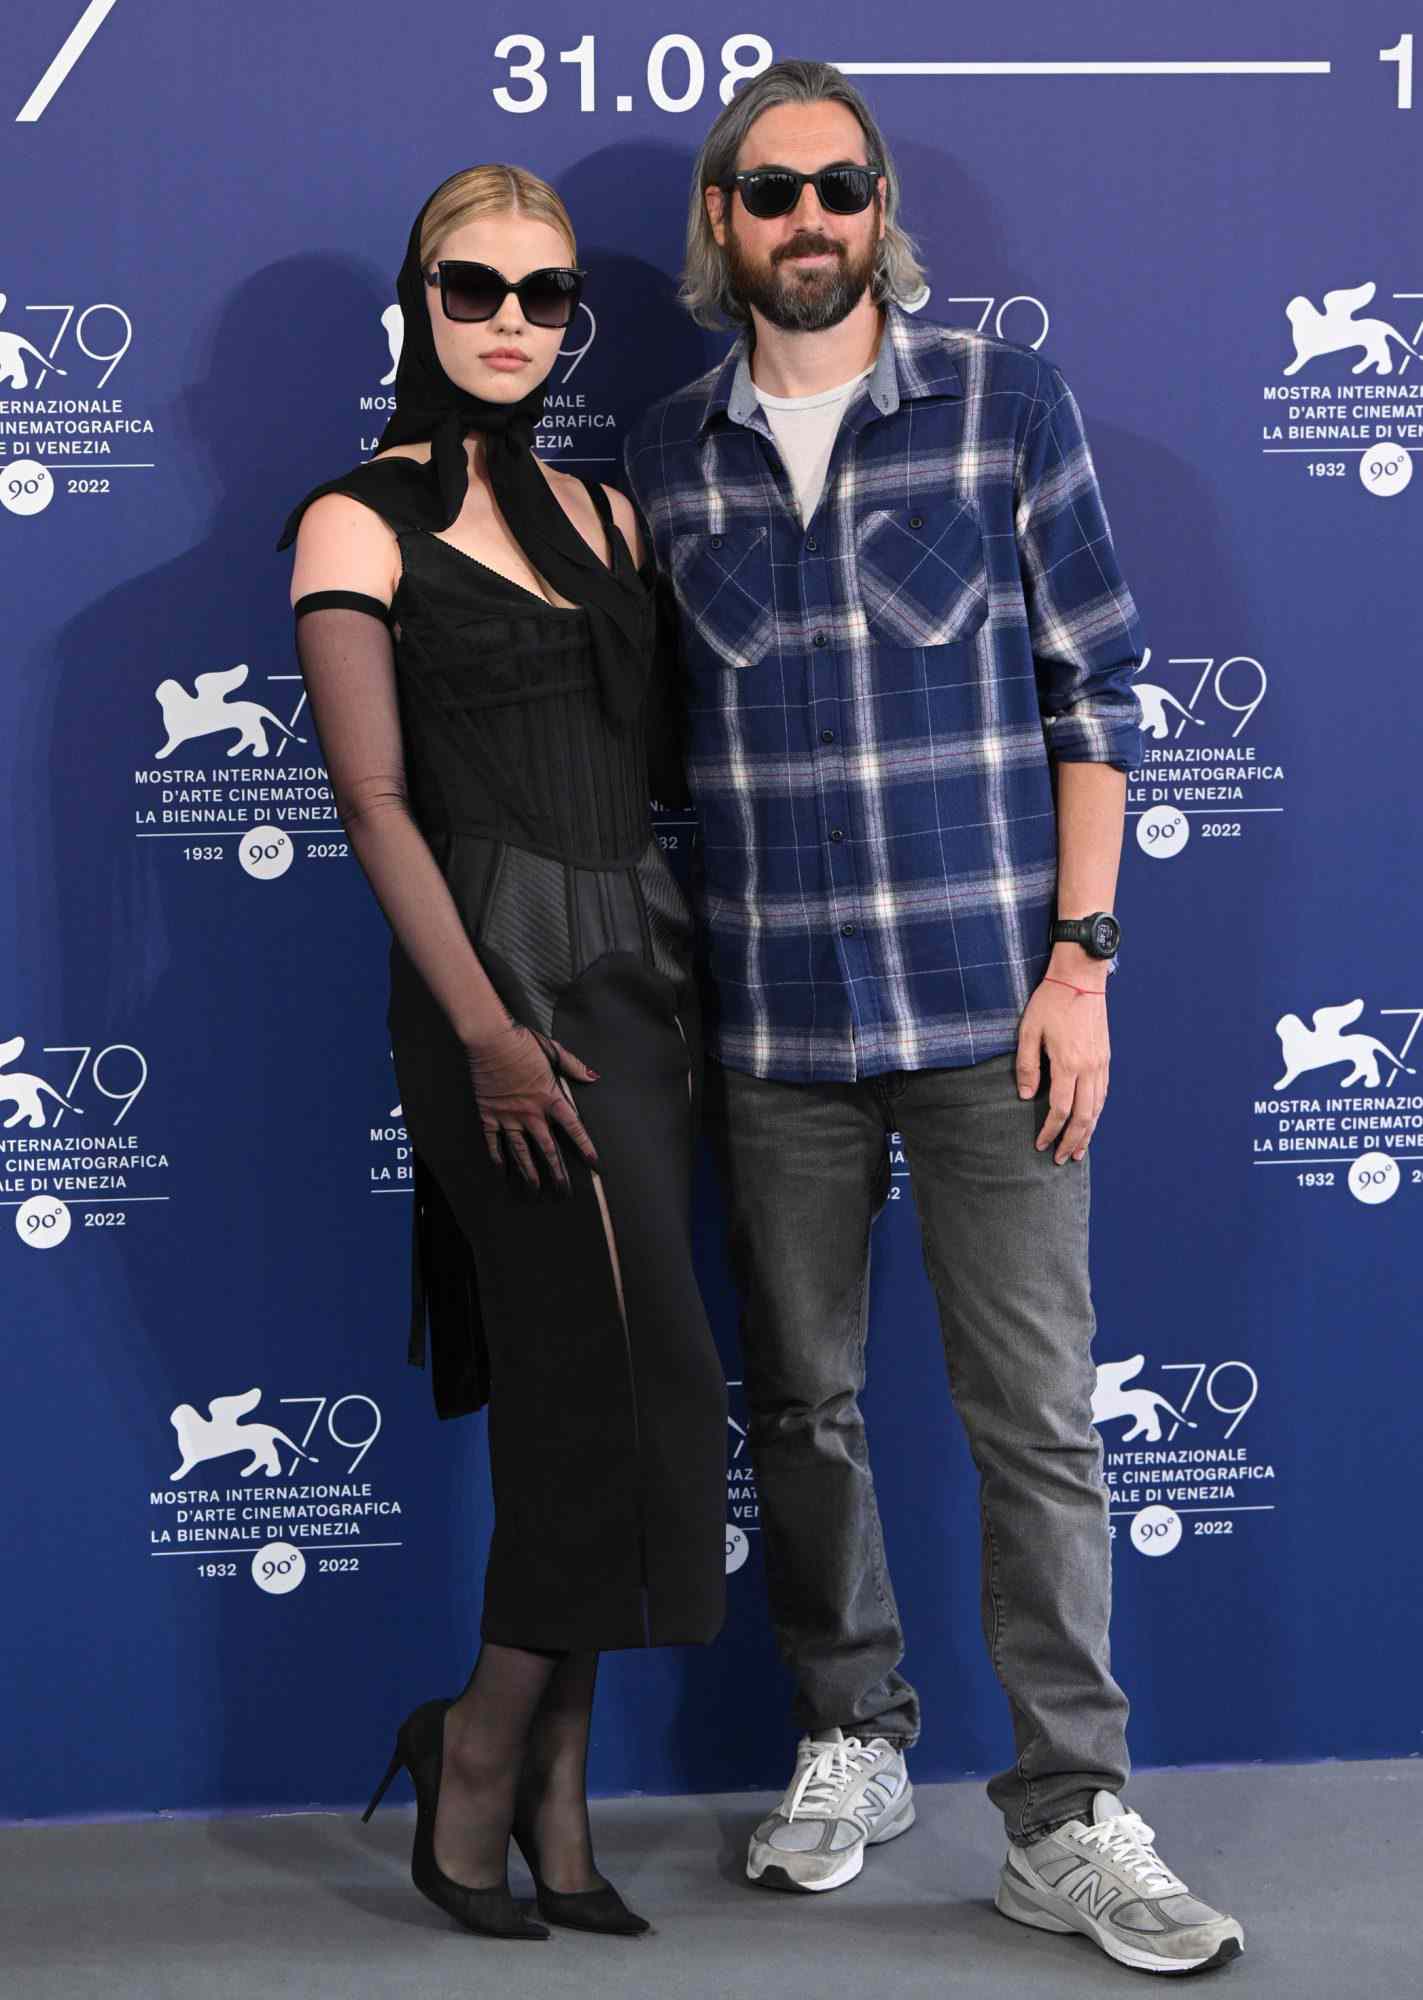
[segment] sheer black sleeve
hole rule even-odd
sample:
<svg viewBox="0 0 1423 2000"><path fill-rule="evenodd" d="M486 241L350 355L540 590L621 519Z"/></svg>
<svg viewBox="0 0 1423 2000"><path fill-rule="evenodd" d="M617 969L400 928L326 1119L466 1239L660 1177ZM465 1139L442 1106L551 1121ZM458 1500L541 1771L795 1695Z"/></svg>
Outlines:
<svg viewBox="0 0 1423 2000"><path fill-rule="evenodd" d="M499 1033L510 1017L484 972L438 864L409 809L389 607L361 592L316 592L297 600L296 647L311 712L340 815L351 845L392 931L466 1046Z"/></svg>
<svg viewBox="0 0 1423 2000"><path fill-rule="evenodd" d="M644 712L644 724L650 793L657 805L675 809L686 805L689 794L686 766L685 664L682 657L677 609L669 580L648 561L639 572L653 593L656 618L654 647Z"/></svg>

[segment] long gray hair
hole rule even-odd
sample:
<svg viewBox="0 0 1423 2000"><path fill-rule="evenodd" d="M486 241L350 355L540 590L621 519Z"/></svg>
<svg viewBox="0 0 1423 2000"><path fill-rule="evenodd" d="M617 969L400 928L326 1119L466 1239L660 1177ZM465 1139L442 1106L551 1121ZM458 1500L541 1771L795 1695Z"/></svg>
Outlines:
<svg viewBox="0 0 1423 2000"><path fill-rule="evenodd" d="M908 304L924 295L925 278L914 241L897 220L900 195L899 176L881 130L862 95L836 67L826 62L788 59L776 63L739 89L712 125L695 163L689 202L684 267L677 297L699 324L713 328L747 324L750 316L729 288L725 256L712 233L704 199L705 188L727 181L736 170L740 149L753 123L769 108L788 103L840 102L854 114L865 135L868 161L878 164L885 179L884 226L869 287L876 303L891 297Z"/></svg>

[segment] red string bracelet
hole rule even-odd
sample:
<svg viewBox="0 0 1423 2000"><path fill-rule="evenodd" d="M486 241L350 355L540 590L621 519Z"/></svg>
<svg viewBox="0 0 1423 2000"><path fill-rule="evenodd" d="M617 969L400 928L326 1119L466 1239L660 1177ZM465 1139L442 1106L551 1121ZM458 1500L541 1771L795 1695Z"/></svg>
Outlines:
<svg viewBox="0 0 1423 2000"><path fill-rule="evenodd" d="M1094 995L1098 997L1105 997L1105 989L1092 989L1084 988L1051 976L1044 976L1043 983L1054 983L1063 985L1078 994Z"/></svg>

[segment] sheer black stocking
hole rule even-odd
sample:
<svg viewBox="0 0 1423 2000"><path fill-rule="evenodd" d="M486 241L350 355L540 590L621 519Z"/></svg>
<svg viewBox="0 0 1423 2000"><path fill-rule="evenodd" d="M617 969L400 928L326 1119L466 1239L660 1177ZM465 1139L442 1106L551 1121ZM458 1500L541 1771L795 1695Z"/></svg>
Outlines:
<svg viewBox="0 0 1423 2000"><path fill-rule="evenodd" d="M563 1894L580 1893L606 1886L594 1864L587 1806L586 1773L592 1706L599 1655L595 1652L565 1653L550 1679L528 1739L518 1789L515 1824L521 1844L549 1888Z"/></svg>
<svg viewBox="0 0 1423 2000"><path fill-rule="evenodd" d="M473 1888L499 1887L507 1882L507 1853L526 1748L539 1706L565 1655L484 1644L465 1690L446 1712L440 1786L434 1832L435 1863L455 1881Z"/></svg>

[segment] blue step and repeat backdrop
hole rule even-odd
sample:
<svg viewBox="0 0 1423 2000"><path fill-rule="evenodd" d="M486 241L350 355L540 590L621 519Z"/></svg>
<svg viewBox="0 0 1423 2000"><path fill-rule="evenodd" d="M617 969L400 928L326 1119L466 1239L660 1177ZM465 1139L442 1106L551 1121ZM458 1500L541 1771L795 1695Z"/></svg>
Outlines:
<svg viewBox="0 0 1423 2000"><path fill-rule="evenodd" d="M499 14L438 0L397 21L373 0L195 9L182 0L24 0L6 19L0 296L0 542L5 608L0 740L7 854L0 1020L0 1257L5 1299L5 1816L343 1804L365 1797L406 1707L461 1684L475 1651L488 1506L483 1418L437 1424L427 1378L406 1365L410 1158L385 1037L387 931L335 817L294 659L279 524L295 497L369 453L385 418L401 332L392 285L415 208L445 174L486 158L518 161L557 183L578 226L588 301L553 378L544 449L617 482L626 425L725 350L674 305L691 159L734 80L785 54L839 62L869 95L896 151L938 318L1042 350L1074 386L1150 650L1138 675L1146 753L1132 779L1120 901L1128 941L1113 992L1113 1096L1093 1150L1099 1395L1116 1541L1115 1653L1139 1764L1418 1753L1419 1247L1423 1202L1423 983L1417 858L1423 275L1418 186L1423 10L1413 1L1048 5L948 25L942 8L761 5L719 17L537 4ZM919 1777L989 1772L1011 1755L1006 1714L978 1633L975 1482L950 1401L902 1159L875 1236L868 1420L924 1726ZM733 1392L727 1451L729 1623L718 1646L606 1659L592 1765L599 1791L765 1787L782 1782L793 1737L772 1645L715 1188L704 1167L697 1202L700 1265ZM666 813L663 837L679 865L697 834L687 810Z"/></svg>

